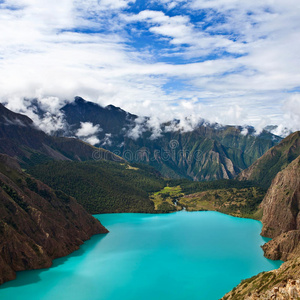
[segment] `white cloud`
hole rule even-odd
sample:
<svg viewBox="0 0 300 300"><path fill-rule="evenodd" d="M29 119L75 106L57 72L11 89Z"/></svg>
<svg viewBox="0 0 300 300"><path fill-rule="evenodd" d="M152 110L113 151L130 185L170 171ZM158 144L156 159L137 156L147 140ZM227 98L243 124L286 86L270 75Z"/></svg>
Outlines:
<svg viewBox="0 0 300 300"><path fill-rule="evenodd" d="M136 15L132 15L124 18L128 21L135 22L147 22L150 26L149 31L158 35L170 38L170 43L174 45L191 45L185 52L184 56L197 56L211 53L220 48L235 53L244 53L244 47L241 43L232 41L227 37L223 35L211 35L200 28L196 28L191 22L189 17L181 15L170 17L160 11L155 11L145 10ZM179 50L179 55L183 54Z"/></svg>
<svg viewBox="0 0 300 300"><path fill-rule="evenodd" d="M187 0L151 0L150 2L154 3L158 5L163 5L167 10L171 10L187 2L185 1Z"/></svg>
<svg viewBox="0 0 300 300"><path fill-rule="evenodd" d="M282 125L286 128L288 128L292 130L292 131L296 131L300 130L300 94L296 94L291 96L284 102L284 106L283 108L285 112L284 118L284 122Z"/></svg>
<svg viewBox="0 0 300 300"><path fill-rule="evenodd" d="M98 136L92 136L84 138L83 137L83 141L84 141L92 145L94 145L99 144L100 140L96 137Z"/></svg>
<svg viewBox="0 0 300 300"><path fill-rule="evenodd" d="M134 0L102 0L98 1L100 7L107 9L119 9L126 8L130 3L134 3L136 1Z"/></svg>
<svg viewBox="0 0 300 300"><path fill-rule="evenodd" d="M84 141L88 142L89 144L94 145L99 144L100 142L99 138L97 136L97 132L98 134L102 130L99 125L94 125L90 122L81 122L81 127L77 130L76 135L78 137Z"/></svg>
<svg viewBox="0 0 300 300"><path fill-rule="evenodd" d="M151 130L152 133L150 137L150 140L154 140L162 136L161 123L160 118L154 116L150 118L147 123L147 127Z"/></svg>
<svg viewBox="0 0 300 300"><path fill-rule="evenodd" d="M80 137L87 137L93 135L94 135L100 131L101 131L100 126L98 125L94 125L90 122L81 122L81 126L76 133L77 136Z"/></svg>
<svg viewBox="0 0 300 300"><path fill-rule="evenodd" d="M11 0L0 5L0 102L8 102L8 107L16 111L25 112L45 129L63 125L61 120L53 120L52 114L67 101L77 95L104 105L113 104L133 113L158 117L162 121L178 118L188 126L194 126L201 117L221 123L260 125L267 115L269 123L298 128L299 116L294 112L298 101L288 100L284 106L286 91L295 90L300 87L300 79L299 0L277 0L255 1L225 0L159 1L162 5L173 11L170 17L166 11L151 10L151 4L158 1L149 1L149 9L135 14L128 14L123 11L135 3L129 0L90 0L86 1L70 0L55 1L37 0ZM133 47L131 42L142 31L152 34L155 41L166 42L166 46L158 51L153 44L142 51ZM32 110L28 110L28 102L21 100L25 97L37 99L44 109L51 114L40 120ZM165 85L183 81L187 85L181 89L166 90ZM204 18L196 23L191 16L203 13ZM134 137L139 135L139 127L132 130ZM133 28L131 37L124 28ZM179 10L181 6L189 7L189 11ZM176 57L170 64L162 61Z"/></svg>
<svg viewBox="0 0 300 300"><path fill-rule="evenodd" d="M135 126L126 133L126 135L130 138L134 140L136 140L142 136L142 133L146 131L146 127L144 125L146 121L147 120L143 117L138 117L135 121Z"/></svg>
<svg viewBox="0 0 300 300"><path fill-rule="evenodd" d="M241 132L242 135L246 136L249 132L247 127L244 127Z"/></svg>
<svg viewBox="0 0 300 300"><path fill-rule="evenodd" d="M54 115L48 112L41 118L37 118L33 113L32 118L34 120L35 124L37 124L40 129L49 134L51 134L60 130L66 129L66 124L64 119L64 115L61 113L57 113Z"/></svg>
<svg viewBox="0 0 300 300"><path fill-rule="evenodd" d="M99 142L101 142L101 146L105 146L106 145L110 146L112 142L111 140L112 134L110 133L106 133L104 139ZM97 143L99 143L98 141Z"/></svg>

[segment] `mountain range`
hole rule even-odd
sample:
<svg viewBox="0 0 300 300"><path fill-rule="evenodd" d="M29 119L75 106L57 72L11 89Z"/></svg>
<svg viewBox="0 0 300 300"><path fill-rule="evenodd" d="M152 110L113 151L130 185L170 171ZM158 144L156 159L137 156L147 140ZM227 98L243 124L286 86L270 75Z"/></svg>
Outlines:
<svg viewBox="0 0 300 300"><path fill-rule="evenodd" d="M168 122L154 125L150 118L141 118L112 105L105 107L86 101L80 97L76 97L74 101L65 105L59 111L64 117L64 128L51 133L56 136L77 137L83 140L93 142L95 146L104 148L122 157L129 162L140 162L148 164L156 168L163 176L171 178L186 178L198 181L233 178L243 170L248 167L270 148L280 142L282 138L265 130L257 135L253 127L229 126L222 126L218 124L211 124L201 119L193 126L190 119L186 119L184 123L179 120L172 120ZM42 118L47 112L43 111L35 101L35 111Z"/></svg>

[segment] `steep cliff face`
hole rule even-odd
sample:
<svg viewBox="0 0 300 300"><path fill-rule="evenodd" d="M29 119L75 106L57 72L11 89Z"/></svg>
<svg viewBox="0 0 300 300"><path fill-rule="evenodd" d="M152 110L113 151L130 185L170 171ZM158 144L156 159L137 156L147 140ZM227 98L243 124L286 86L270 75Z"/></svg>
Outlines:
<svg viewBox="0 0 300 300"><path fill-rule="evenodd" d="M6 281L14 279L17 271L44 268L51 266L52 259L70 254L94 234L104 233L108 232L99 222L85 211L74 199L59 191L54 191L46 185L22 172L16 160L1 154L0 159L0 271L0 284Z"/></svg>
<svg viewBox="0 0 300 300"><path fill-rule="evenodd" d="M284 170L277 175L273 181L262 203L263 210L264 212L262 221L263 223L262 235L267 237L274 238L269 242L262 246L266 257L272 259L280 259L285 261L300 256L300 172L300 155Z"/></svg>
<svg viewBox="0 0 300 300"><path fill-rule="evenodd" d="M259 183L266 188L268 188L278 172L282 171L285 168L295 159L300 155L300 133L299 131L290 135L280 142L280 143L269 150L260 158L248 168L243 171L238 175L237 180L246 180L255 181Z"/></svg>
<svg viewBox="0 0 300 300"><path fill-rule="evenodd" d="M300 230L300 213L299 215L300 207L300 156L292 162L287 168L277 174L270 187L262 203L263 211L263 218L262 220L263 224L262 235L270 238L274 238L291 230Z"/></svg>

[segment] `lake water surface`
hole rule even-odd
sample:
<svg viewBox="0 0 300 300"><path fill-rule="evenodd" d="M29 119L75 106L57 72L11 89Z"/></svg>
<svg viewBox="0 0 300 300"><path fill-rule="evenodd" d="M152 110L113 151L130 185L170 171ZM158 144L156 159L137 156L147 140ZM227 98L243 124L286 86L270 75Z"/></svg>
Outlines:
<svg viewBox="0 0 300 300"><path fill-rule="evenodd" d="M218 299L235 286L243 279L253 276L262 271L268 271L279 267L282 262L269 260L263 257L263 252L260 247L266 240L259 235L261 230L261 223L253 220L236 218L215 212L179 212L171 214L108 214L95 216L110 230L109 234L95 236L84 244L80 249L67 257L55 260L53 266L49 269L19 272L16 280L0 286L0 300L7 300L70 300L153 300L182 299L213 300Z"/></svg>

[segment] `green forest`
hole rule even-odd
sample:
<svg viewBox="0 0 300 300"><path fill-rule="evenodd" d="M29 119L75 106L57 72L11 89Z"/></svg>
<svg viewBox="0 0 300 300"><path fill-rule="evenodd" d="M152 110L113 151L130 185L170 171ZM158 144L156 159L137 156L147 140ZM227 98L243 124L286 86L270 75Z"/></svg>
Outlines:
<svg viewBox="0 0 300 300"><path fill-rule="evenodd" d="M54 161L34 166L27 170L28 173L44 182L54 189L76 198L79 203L89 212L94 214L103 213L128 212L153 213L166 213L176 211L185 207L189 210L217 210L231 214L241 216L255 213L264 195L265 191L249 181L223 180L204 182L196 182L185 179L176 180L163 178L160 173L153 168L144 164L133 164L102 161L73 162L69 161ZM174 205L174 200L178 201L178 206ZM191 195L205 192L207 194ZM185 197L189 194L193 197Z"/></svg>
<svg viewBox="0 0 300 300"><path fill-rule="evenodd" d="M161 189L165 186L165 181L157 171L151 167L144 165L130 165L107 161L90 161L84 162L56 161L34 166L26 171L50 186L56 190L60 190L67 194L76 198L80 204L84 206L87 211L94 214L99 213L122 212L145 212L154 213L154 206L153 202L149 200L149 194Z"/></svg>

